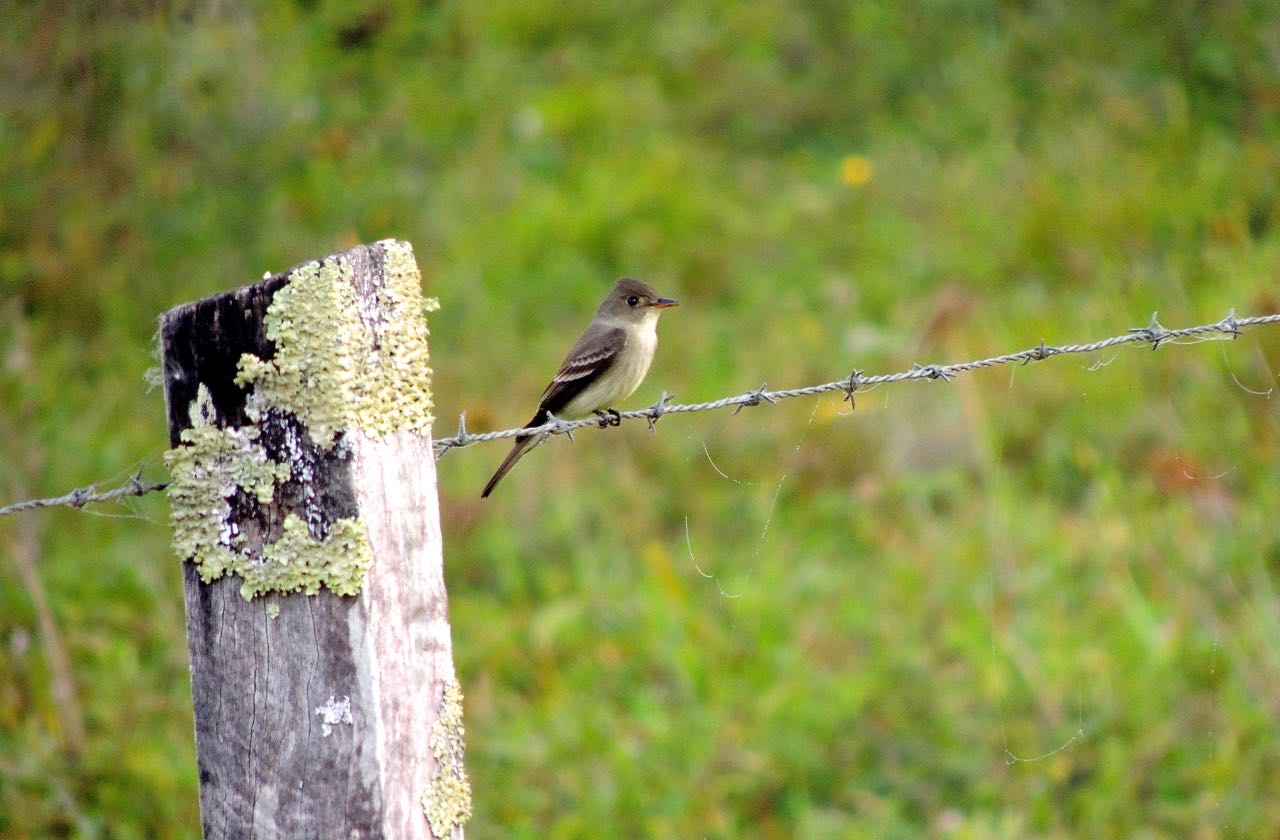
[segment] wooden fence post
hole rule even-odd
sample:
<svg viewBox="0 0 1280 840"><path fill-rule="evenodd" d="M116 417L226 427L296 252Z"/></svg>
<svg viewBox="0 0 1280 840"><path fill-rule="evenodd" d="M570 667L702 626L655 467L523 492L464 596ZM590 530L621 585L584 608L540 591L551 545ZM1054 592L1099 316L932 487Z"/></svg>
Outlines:
<svg viewBox="0 0 1280 840"><path fill-rule="evenodd" d="M183 562L203 828L207 837L461 838L471 796L463 765L461 696L453 667L431 435L430 373L420 275L409 244L388 240L310 262L240 289L168 311L160 323L171 446L168 456L175 547Z"/></svg>

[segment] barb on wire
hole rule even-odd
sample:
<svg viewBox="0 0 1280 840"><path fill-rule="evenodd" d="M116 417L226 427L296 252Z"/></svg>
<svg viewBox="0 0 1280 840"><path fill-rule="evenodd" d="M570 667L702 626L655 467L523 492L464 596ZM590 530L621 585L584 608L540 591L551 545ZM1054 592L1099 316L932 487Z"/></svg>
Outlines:
<svg viewBox="0 0 1280 840"><path fill-rule="evenodd" d="M664 392L659 401L645 408L618 412L611 425L619 425L623 420L644 419L651 430L656 432L656 421L667 414L699 412L733 406L735 415L743 408L766 402L772 405L780 400L835 391L843 392L846 400L852 402L855 394L872 386L910 380L930 380L951 381L957 374L1008 364L1026 364L1059 355L1091 353L1123 344L1148 343L1154 351L1178 338L1218 335L1234 338L1240 334L1242 327L1280 323L1280 314L1239 318L1233 308L1219 322L1170 330L1162 326L1154 313L1148 325L1131 329L1123 334L1085 344L1050 346L1041 341L1036 347L990 358L945 365L913 365L911 369L896 373L868 376L858 369L838 380L806 387L771 391L764 385L744 393L708 402L688 404L669 404L671 397ZM464 434L434 441L434 447L438 458L451 449L529 434L569 434L576 429L599 424L599 420L595 417L574 421L552 418L544 425L531 429L517 428L480 434Z"/></svg>
<svg viewBox="0 0 1280 840"><path fill-rule="evenodd" d="M657 431L656 426L657 421L666 413L666 407L668 402L675 397L670 395L664 390L658 401L648 409L648 413L643 417L647 422L649 430L656 435ZM617 426L621 424L621 414L619 413Z"/></svg>
<svg viewBox="0 0 1280 840"><path fill-rule="evenodd" d="M0 507L0 516L46 507L68 506L80 509L87 505L115 500L126 497L139 496L165 489L169 482L144 482L140 471L124 485L111 490L99 492L94 484L76 489L60 497L28 500Z"/></svg>
<svg viewBox="0 0 1280 840"><path fill-rule="evenodd" d="M461 448L466 447L471 441L471 436L467 434L466 425L466 416L465 411L460 414L458 429L453 439L457 441L454 447ZM449 447L435 452L435 457L438 462L449 450Z"/></svg>
<svg viewBox="0 0 1280 840"><path fill-rule="evenodd" d="M845 382L843 389L846 395L841 399L850 403L851 407L855 406L855 395L861 386L862 371L858 369L854 369Z"/></svg>
<svg viewBox="0 0 1280 840"><path fill-rule="evenodd" d="M757 389L741 396L746 398L739 402L734 412L734 417L745 407L755 406L759 405L762 400L772 405L777 405L777 399L767 391L767 383L764 383Z"/></svg>
<svg viewBox="0 0 1280 840"><path fill-rule="evenodd" d="M1150 322L1146 327L1138 328L1130 328L1127 332L1136 334L1143 340L1150 341L1152 351L1159 349L1160 345L1171 337L1172 333L1159 323L1157 317L1158 313L1153 313ZM1233 308L1227 317L1232 319L1234 311Z"/></svg>

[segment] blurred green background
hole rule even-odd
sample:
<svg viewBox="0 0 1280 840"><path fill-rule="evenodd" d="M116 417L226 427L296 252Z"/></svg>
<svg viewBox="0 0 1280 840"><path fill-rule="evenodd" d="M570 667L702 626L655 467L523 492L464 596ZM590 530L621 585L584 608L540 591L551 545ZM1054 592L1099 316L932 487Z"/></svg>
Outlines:
<svg viewBox="0 0 1280 840"><path fill-rule="evenodd" d="M664 317L657 361L633 408L669 391L688 401L835 379L856 365L870 374L1117 334L1158 312L1167 327L1280 311L1280 11L1273 2L780 2L772 4L292 2L115 2L9 3L0 42L0 503L158 471L167 439L161 393L145 383L159 313L356 243L394 236L412 242L439 310L431 319L440 437L465 409L472 432L524 423L554 366L615 276L632 273L685 303ZM474 837L1272 837L1280 828L1280 398L1280 328L1260 327L1231 343L1115 351L862 394L854 413L835 395L746 410L683 416L553 441L530 455L484 505L476 497L505 444L452 452L439 465L456 658L466 695ZM199 823L179 567L168 547L167 506L158 495L116 507L31 513L0 520L0 837L194 837Z"/></svg>

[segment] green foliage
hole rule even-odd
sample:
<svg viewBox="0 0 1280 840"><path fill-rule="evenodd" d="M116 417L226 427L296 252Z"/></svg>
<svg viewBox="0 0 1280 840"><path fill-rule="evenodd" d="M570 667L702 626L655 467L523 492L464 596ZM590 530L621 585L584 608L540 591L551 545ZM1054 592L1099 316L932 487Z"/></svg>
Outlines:
<svg viewBox="0 0 1280 840"><path fill-rule="evenodd" d="M688 400L910 366L1109 335L1158 311L1167 326L1280 310L1280 84L1274 3L820 3L726 4L309 2L246 9L223 3L18 4L8 11L0 61L0 484L4 500L54 493L160 462L163 400L142 385L159 312L354 243L392 236L413 242L438 311L431 319L439 436L464 409L472 432L523 423L560 355L614 277L633 273L686 304L663 318L659 356L636 405L669 390ZM1280 336L1259 328L1232 344L1068 359L862 395L853 414L837 398L662 420L656 438L634 426L554 441L530 455L485 504L476 497L502 448L476 447L440 461L446 557L475 807L470 836L1065 837L1266 836L1280 826L1280 657L1276 375ZM152 497L106 518L66 511L0 522L0 836L183 837L199 834L179 566L170 556L164 503ZM17 568L22 544L36 544L37 568L71 664L77 709L61 704L35 597ZM75 746L67 715L82 719L86 740Z"/></svg>

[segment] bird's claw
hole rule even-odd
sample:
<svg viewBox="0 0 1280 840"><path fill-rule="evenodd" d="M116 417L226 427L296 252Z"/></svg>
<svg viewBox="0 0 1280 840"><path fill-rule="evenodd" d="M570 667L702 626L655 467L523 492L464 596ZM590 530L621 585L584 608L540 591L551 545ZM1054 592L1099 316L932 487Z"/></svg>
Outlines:
<svg viewBox="0 0 1280 840"><path fill-rule="evenodd" d="M612 426L620 426L622 418L620 412L613 408L602 410L596 410L594 413L599 420L599 424L600 428L606 428Z"/></svg>

